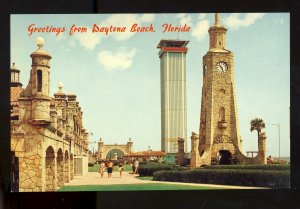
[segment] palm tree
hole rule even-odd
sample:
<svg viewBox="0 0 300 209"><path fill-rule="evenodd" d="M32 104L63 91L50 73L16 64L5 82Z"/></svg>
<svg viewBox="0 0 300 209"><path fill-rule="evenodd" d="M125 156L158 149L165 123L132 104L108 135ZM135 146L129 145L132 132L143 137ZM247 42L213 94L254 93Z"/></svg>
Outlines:
<svg viewBox="0 0 300 209"><path fill-rule="evenodd" d="M254 118L256 119L252 119L250 122L250 127L251 125L250 131L253 132L251 131L256 130L258 133L258 139L262 129L265 128L265 124L263 120L260 118Z"/></svg>

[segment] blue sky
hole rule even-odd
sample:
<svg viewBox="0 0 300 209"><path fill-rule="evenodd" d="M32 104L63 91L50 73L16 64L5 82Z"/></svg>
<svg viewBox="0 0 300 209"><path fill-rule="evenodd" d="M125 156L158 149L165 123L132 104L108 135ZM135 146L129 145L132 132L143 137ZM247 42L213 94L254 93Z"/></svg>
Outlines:
<svg viewBox="0 0 300 209"><path fill-rule="evenodd" d="M160 150L160 68L157 45L161 39L182 39L189 40L186 62L187 72L187 125L189 138L192 131L199 131L202 78L202 58L209 48L208 29L214 22L214 14L201 14L190 13L186 14L143 14L51 15L11 15L11 59L21 71L21 81L25 88L28 83L31 64L30 53L36 50L35 39L40 36L45 39L44 49L52 55L51 66L51 82L50 87L51 95L58 91L58 83L62 82L64 86L63 91L67 93L75 93L84 113L83 123L86 129L94 134L89 138L91 142L98 141L101 136L106 144L118 143L123 145L130 137L134 142L134 151L147 150L149 145L154 150ZM266 122L267 144L267 155L278 156L278 130L274 123L280 123L281 156L290 156L289 117L290 95L290 21L289 13L245 13L239 14L221 13L223 25L228 29L226 48L234 52L235 56L235 79L240 133L243 139L245 151L257 151L257 132L250 132L250 120L257 117L261 118ZM127 33L90 33L94 23L100 26L127 26ZM66 31L58 35L50 32L36 32L29 36L27 27L32 24L41 27L49 26L58 27L65 27ZM186 24L191 27L189 32L163 32L162 25L165 23L177 26ZM129 27L135 23L145 27L152 24L155 29L155 33L129 33ZM69 35L69 30L73 23L77 26L88 27L87 33ZM190 137L187 144L190 151Z"/></svg>

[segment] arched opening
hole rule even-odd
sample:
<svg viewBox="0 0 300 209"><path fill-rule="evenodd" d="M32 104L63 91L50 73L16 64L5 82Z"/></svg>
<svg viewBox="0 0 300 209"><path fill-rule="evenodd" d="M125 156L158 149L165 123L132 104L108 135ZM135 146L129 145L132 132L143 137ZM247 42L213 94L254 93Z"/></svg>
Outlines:
<svg viewBox="0 0 300 209"><path fill-rule="evenodd" d="M63 154L62 149L59 149L57 153L57 186L60 187L64 186L64 169Z"/></svg>
<svg viewBox="0 0 300 209"><path fill-rule="evenodd" d="M200 157L202 157L204 153L204 150L201 150L200 153Z"/></svg>
<svg viewBox="0 0 300 209"><path fill-rule="evenodd" d="M15 152L12 152L11 165L11 174L10 172L11 178L11 191L14 192L18 192L19 190L19 159L15 154Z"/></svg>
<svg viewBox="0 0 300 209"><path fill-rule="evenodd" d="M41 70L37 70L37 90L38 92L42 92L42 71Z"/></svg>
<svg viewBox="0 0 300 209"><path fill-rule="evenodd" d="M225 93L225 89L220 89L220 93L224 95Z"/></svg>
<svg viewBox="0 0 300 209"><path fill-rule="evenodd" d="M124 152L122 150L118 149L113 149L109 151L106 156L106 159L115 159L116 154L117 155L117 159L122 159L124 154Z"/></svg>
<svg viewBox="0 0 300 209"><path fill-rule="evenodd" d="M219 164L222 165L227 165L231 164L231 160L232 156L230 152L227 150L220 150L218 154L219 156Z"/></svg>
<svg viewBox="0 0 300 209"><path fill-rule="evenodd" d="M64 181L65 183L69 182L69 157L67 149L65 152L64 161L64 178L65 176Z"/></svg>
<svg viewBox="0 0 300 209"><path fill-rule="evenodd" d="M46 186L45 191L54 191L56 190L55 181L55 159L53 147L49 146L46 151L46 160L45 164L46 168Z"/></svg>
<svg viewBox="0 0 300 209"><path fill-rule="evenodd" d="M221 107L219 111L219 121L221 122L225 121L225 111L224 107Z"/></svg>
<svg viewBox="0 0 300 209"><path fill-rule="evenodd" d="M74 176L74 167L73 154L71 154L70 157L70 180L73 180Z"/></svg>

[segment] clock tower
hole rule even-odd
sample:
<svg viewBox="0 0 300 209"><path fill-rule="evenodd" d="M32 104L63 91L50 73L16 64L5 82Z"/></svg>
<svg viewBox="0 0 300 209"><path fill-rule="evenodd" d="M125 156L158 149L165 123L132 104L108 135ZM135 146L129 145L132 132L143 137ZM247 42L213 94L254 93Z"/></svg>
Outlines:
<svg viewBox="0 0 300 209"><path fill-rule="evenodd" d="M203 58L203 80L200 123L199 144L200 164L212 165L214 161L224 160L219 164L227 164L231 162L232 157L236 155L241 146L241 142L239 133L237 107L236 101L234 77L234 53L226 49L226 33L227 29L221 24L221 18L219 13L215 13L215 24L208 29L210 40L209 49Z"/></svg>

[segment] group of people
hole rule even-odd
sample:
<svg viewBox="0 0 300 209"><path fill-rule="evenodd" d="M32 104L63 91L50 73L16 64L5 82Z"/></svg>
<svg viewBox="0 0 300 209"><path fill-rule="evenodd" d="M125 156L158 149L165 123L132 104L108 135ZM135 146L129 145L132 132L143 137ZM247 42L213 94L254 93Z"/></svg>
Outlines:
<svg viewBox="0 0 300 209"><path fill-rule="evenodd" d="M106 168L108 174L108 178L111 178L112 176L113 168L114 166L112 161L110 160L106 162L105 161L101 161L99 168L99 172L102 178L104 177L104 174ZM121 162L120 160L118 164L119 168L119 173L120 177L122 177L122 173L124 169L123 164L122 160Z"/></svg>
<svg viewBox="0 0 300 209"><path fill-rule="evenodd" d="M100 162L99 171L100 174L103 179L105 170L107 170L108 176L108 178L110 178L112 177L112 173L113 171L114 165L113 161L109 160L107 162L103 161ZM139 161L138 160L134 160L133 163L129 163L132 165L132 169L135 174L139 173L138 172L139 165ZM124 170L124 164L121 160L118 163L118 167L120 179L122 177L122 173Z"/></svg>

